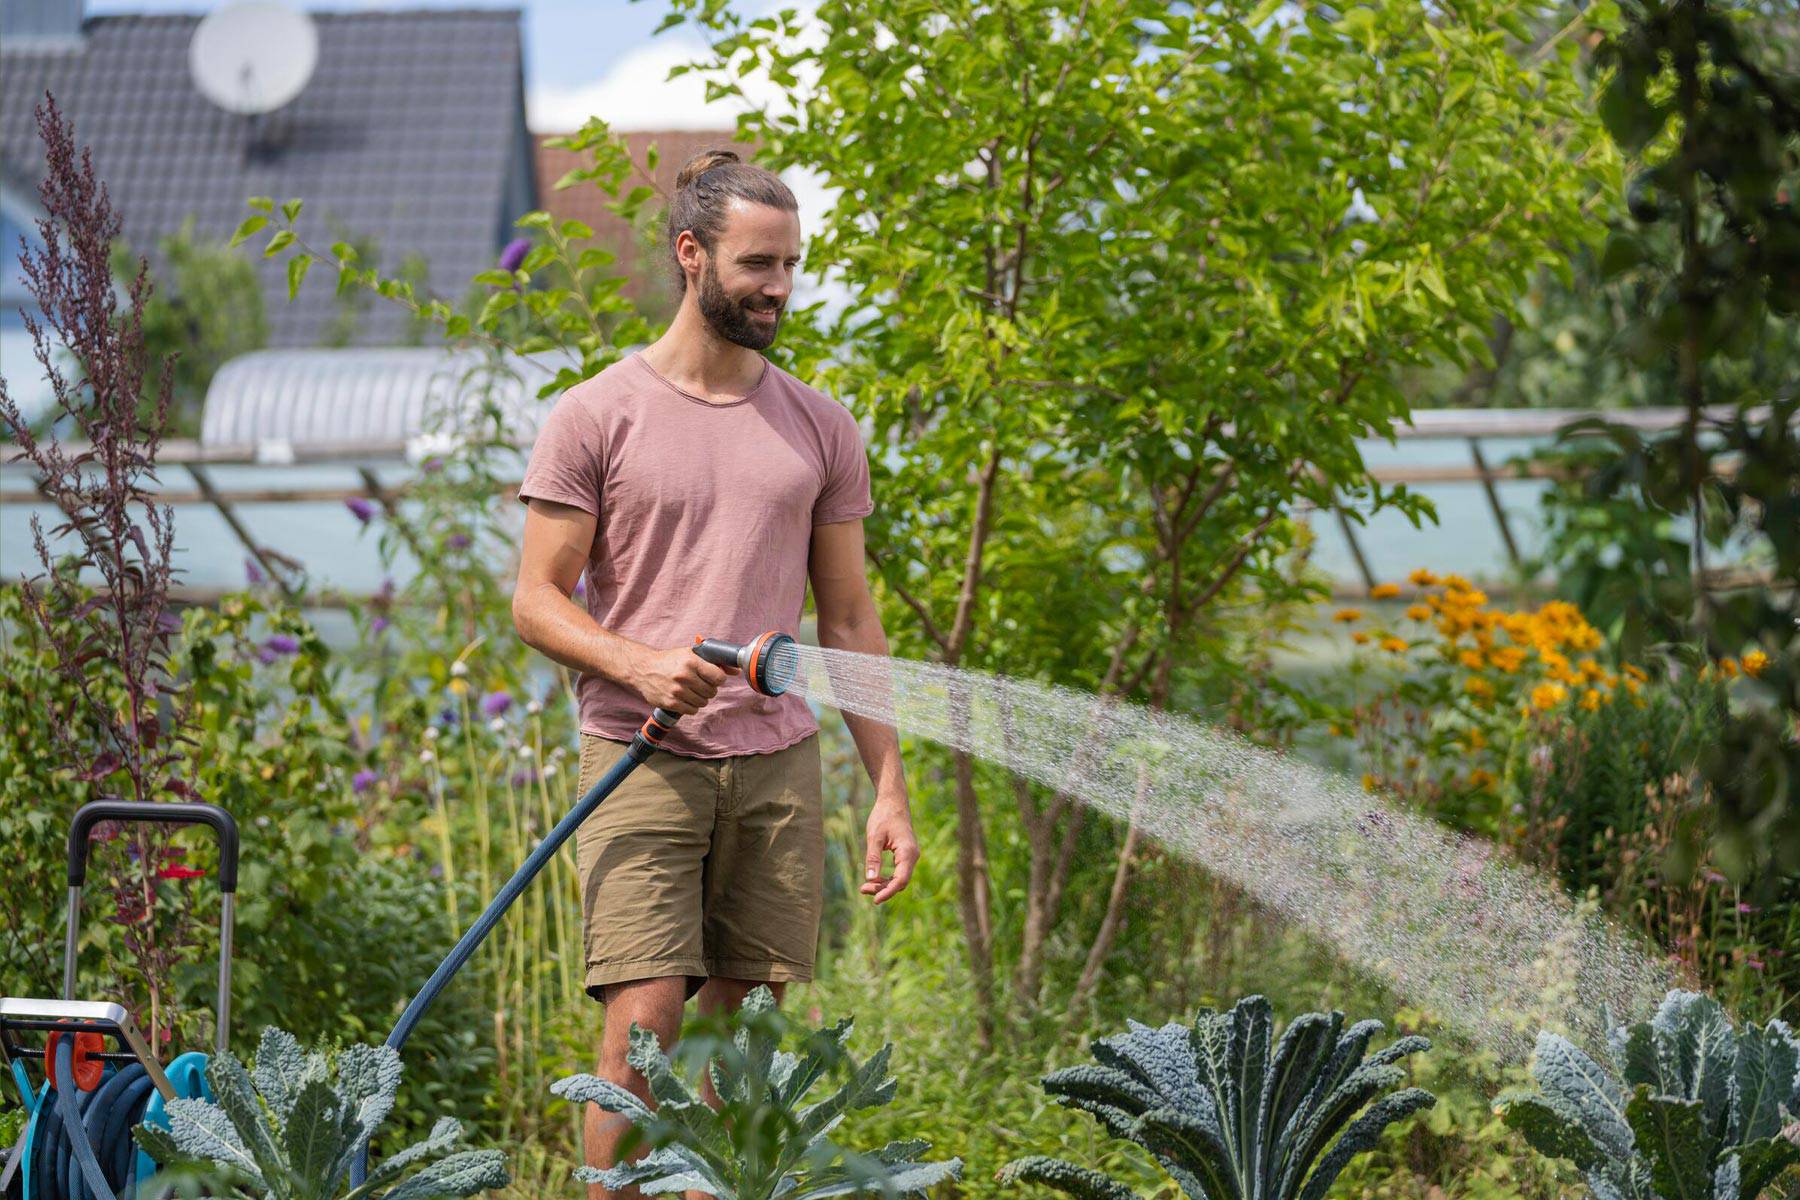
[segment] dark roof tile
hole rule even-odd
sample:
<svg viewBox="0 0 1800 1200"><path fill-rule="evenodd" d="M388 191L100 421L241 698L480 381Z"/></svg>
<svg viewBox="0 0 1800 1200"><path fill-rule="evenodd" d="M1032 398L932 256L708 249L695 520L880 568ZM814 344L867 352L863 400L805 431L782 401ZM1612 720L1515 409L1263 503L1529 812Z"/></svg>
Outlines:
<svg viewBox="0 0 1800 1200"><path fill-rule="evenodd" d="M186 53L198 16L150 15L90 18L80 52L22 44L0 48L0 155L22 166L34 183L43 163L32 108L49 88L108 186L133 247L144 253L192 213L201 233L226 237L247 214L250 195L305 199L300 232L322 250L347 233L376 242L390 271L411 251L426 254L434 293L459 298L473 274L492 265L498 239L522 211L504 212L507 174L523 156L513 139L525 139L518 9L314 13L320 43L318 65L305 91L283 110L255 121L219 110L197 92L189 76ZM259 265L273 346L314 345L336 312L331 283L321 279L290 304L280 262L260 259L259 242L244 251ZM376 344L398 340L406 321L396 306L369 304L357 340ZM282 147L264 159L245 153L253 123Z"/></svg>

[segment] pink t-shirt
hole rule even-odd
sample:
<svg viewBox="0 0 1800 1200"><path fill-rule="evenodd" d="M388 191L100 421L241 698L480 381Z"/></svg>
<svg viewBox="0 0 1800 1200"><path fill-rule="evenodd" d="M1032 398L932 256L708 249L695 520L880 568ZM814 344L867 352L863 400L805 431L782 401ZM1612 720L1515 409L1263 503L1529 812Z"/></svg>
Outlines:
<svg viewBox="0 0 1800 1200"><path fill-rule="evenodd" d="M518 495L576 506L598 517L585 577L585 608L602 628L658 649L691 645L697 635L744 643L767 630L796 633L806 596L811 533L815 526L865 517L872 511L868 466L859 429L848 409L769 362L746 397L716 405L677 388L634 353L561 394L538 434ZM663 745L674 753L708 758L774 751L795 744L818 729L807 703L796 695L764 697L733 676L701 712L682 719ZM577 686L583 731L629 741L650 710L638 694L597 674L582 673Z"/></svg>

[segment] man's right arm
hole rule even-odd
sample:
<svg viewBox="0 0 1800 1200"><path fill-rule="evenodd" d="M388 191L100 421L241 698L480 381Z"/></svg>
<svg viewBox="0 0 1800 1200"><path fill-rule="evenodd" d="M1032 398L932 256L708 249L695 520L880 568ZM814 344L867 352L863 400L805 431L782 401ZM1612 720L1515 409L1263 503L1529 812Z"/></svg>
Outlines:
<svg viewBox="0 0 1800 1200"><path fill-rule="evenodd" d="M687 648L655 649L604 629L570 596L587 563L596 530L596 516L576 506L533 498L528 503L519 574L512 600L513 621L521 639L553 660L578 671L601 675L639 694L647 703L687 716L703 708L732 669L722 669L705 662Z"/></svg>

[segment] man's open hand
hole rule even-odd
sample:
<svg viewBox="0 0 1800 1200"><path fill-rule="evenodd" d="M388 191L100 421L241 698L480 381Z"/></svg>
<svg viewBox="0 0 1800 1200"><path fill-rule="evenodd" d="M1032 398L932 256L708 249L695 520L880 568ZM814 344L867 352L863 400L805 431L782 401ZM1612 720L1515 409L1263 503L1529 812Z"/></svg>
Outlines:
<svg viewBox="0 0 1800 1200"><path fill-rule="evenodd" d="M728 676L741 673L737 667L721 668L700 658L690 647L649 651L637 657L630 680L632 686L646 702L680 716L692 715L710 701Z"/></svg>
<svg viewBox="0 0 1800 1200"><path fill-rule="evenodd" d="M907 886L920 853L905 802L889 802L878 799L867 823L866 838L865 879L860 888L861 893L872 897L874 903L881 904ZM893 872L891 876L883 873L884 857L887 853L893 856Z"/></svg>

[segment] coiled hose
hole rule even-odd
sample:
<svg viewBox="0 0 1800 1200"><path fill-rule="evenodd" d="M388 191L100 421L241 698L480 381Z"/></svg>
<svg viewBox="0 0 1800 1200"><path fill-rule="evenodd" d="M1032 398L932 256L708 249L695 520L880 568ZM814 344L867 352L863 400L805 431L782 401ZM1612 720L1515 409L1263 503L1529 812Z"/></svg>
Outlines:
<svg viewBox="0 0 1800 1200"><path fill-rule="evenodd" d="M143 1065L134 1062L109 1072L93 1092L82 1092L74 1085L73 1038L61 1040L56 1048L56 1081L50 1088L55 1101L39 1115L32 1139L30 1169L31 1200L114 1200L131 1197L135 1190L136 1147L130 1132L141 1121L155 1089Z"/></svg>

